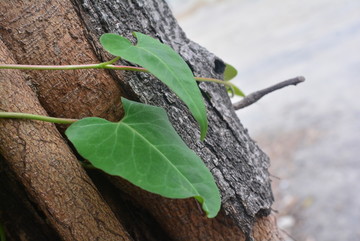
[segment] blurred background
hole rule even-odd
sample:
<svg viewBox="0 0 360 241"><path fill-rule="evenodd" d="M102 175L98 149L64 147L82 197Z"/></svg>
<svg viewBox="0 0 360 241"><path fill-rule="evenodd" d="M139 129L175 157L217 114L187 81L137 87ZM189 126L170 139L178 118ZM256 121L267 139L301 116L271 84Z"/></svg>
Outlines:
<svg viewBox="0 0 360 241"><path fill-rule="evenodd" d="M177 19L189 38L205 47L228 63L236 67L239 73L234 81L246 94L269 86L281 81L301 75L305 76L306 81L296 86L290 86L266 96L258 102L237 112L242 123L249 131L251 136L270 157L272 162L271 170L274 192L276 200L273 208L277 210L278 222L286 240L309 241L349 241L360 240L360 100L360 0L309 0L299 1L277 0L168 0Z"/></svg>

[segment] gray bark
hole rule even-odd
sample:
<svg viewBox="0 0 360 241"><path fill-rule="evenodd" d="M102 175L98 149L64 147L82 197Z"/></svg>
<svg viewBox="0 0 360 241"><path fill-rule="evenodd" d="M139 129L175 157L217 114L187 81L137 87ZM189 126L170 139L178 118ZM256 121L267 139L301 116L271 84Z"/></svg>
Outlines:
<svg viewBox="0 0 360 241"><path fill-rule="evenodd" d="M268 169L270 160L249 136L247 130L243 127L235 113L224 87L213 83L199 83L207 107L209 124L209 132L204 142L199 141L199 128L184 104L161 82L149 74L143 73L128 73L119 75L117 71L111 71L112 75L124 89L131 90L132 97L142 102L162 107L166 109L171 122L184 141L202 158L213 174L221 191L222 199L222 207L226 213L249 237L256 217L269 215L273 200ZM150 35L169 45L183 57L192 69L195 76L221 78L225 66L223 61L209 52L204 48L189 40L177 23L165 2L161 0L152 1L140 0L113 1L73 0L74 5L77 9L79 15L87 29L87 36L99 58L109 60L110 56L104 52L98 42L98 38L104 33L117 33L133 40L132 31L138 31Z"/></svg>

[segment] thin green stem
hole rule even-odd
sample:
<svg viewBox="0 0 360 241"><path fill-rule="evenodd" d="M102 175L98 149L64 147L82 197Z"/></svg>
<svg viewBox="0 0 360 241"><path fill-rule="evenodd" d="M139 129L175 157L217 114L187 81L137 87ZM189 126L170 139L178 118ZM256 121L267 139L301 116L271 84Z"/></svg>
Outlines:
<svg viewBox="0 0 360 241"><path fill-rule="evenodd" d="M30 114L26 113L10 112L0 112L0 118L7 118L24 119L28 119L37 120L54 123L61 124L71 124L79 120L77 119L59 118L51 117L40 115Z"/></svg>
<svg viewBox="0 0 360 241"><path fill-rule="evenodd" d="M219 80L220 79L209 78L199 77L195 77L195 80L203 82L212 82L225 85L226 86L234 86L231 82L227 81Z"/></svg>
<svg viewBox="0 0 360 241"><path fill-rule="evenodd" d="M37 70L65 70L86 69L103 69L122 70L126 70L139 72L143 72L150 73L147 69L139 67L131 66L113 65L113 62L114 63L120 59L120 57L117 57L112 60L98 64L73 65L61 65L57 66L45 65L24 65L10 64L6 64L0 65L0 69L14 69ZM230 82L212 78L196 77L194 78L198 81L207 82L212 82L228 86L235 86Z"/></svg>
<svg viewBox="0 0 360 241"><path fill-rule="evenodd" d="M74 65L60 65L56 66L46 65L26 65L8 64L4 64L0 65L0 69L14 69L33 70L65 70L86 69L104 69L123 70L127 70L141 72L149 72L148 70L140 67L129 66L115 65L109 64L117 61L117 58L114 59L108 62L97 64Z"/></svg>
<svg viewBox="0 0 360 241"><path fill-rule="evenodd" d="M0 65L0 69L15 69L34 70L66 70L85 69L99 69L104 67L100 64L95 64L75 65L60 65L56 66L48 65L26 65L8 64L2 64L4 65Z"/></svg>
<svg viewBox="0 0 360 241"><path fill-rule="evenodd" d="M110 65L116 62L122 58L119 56L109 61L101 63L101 65L106 66L106 65Z"/></svg>
<svg viewBox="0 0 360 241"><path fill-rule="evenodd" d="M147 69L139 67L131 66L112 65L106 65L102 67L106 69L121 70L126 70L138 72L144 72L149 73L149 71Z"/></svg>

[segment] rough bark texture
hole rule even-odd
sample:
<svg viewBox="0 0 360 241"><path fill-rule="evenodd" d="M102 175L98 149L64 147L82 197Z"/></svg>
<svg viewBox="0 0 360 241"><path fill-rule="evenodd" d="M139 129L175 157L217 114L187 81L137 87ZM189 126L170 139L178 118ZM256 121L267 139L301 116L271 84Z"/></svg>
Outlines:
<svg viewBox="0 0 360 241"><path fill-rule="evenodd" d="M0 120L0 152L6 160L10 170L14 173L43 214L64 240L88 240L101 237L108 239L131 240L102 198L57 130L53 124L36 121L16 120ZM0 75L0 92L1 98L0 111L8 111L30 113L46 115L45 111L41 106L34 94L26 83L20 72L16 70L1 70ZM11 54L0 40L0 63L12 63Z"/></svg>
<svg viewBox="0 0 360 241"><path fill-rule="evenodd" d="M253 234L254 240L260 240L258 241L269 240L283 240L282 234L275 230L276 228L276 221L275 216L271 215L266 217L262 217L257 219L253 229Z"/></svg>
<svg viewBox="0 0 360 241"><path fill-rule="evenodd" d="M198 142L199 132L195 122L182 102L162 84L158 80L147 74L141 73L129 73L126 82L122 82L123 78L117 76L119 72L112 72L113 76L119 80L126 89L128 84L140 101L163 107L167 110L171 121L186 143L200 155L214 175L221 190L224 210L242 229L245 233L249 233L257 215L263 216L269 214L273 199L270 186L269 174L267 170L269 163L268 157L264 154L250 138L236 116L226 92L222 86L209 83L201 83L200 87L206 99L209 118L209 132L205 142ZM221 78L224 68L224 63L206 50L188 39L177 24L166 4L162 1L107 1L103 2L93 1L76 1L74 6L79 6L79 13L88 30L89 38L95 42L104 32L113 32L131 38L131 32L138 31L151 35L172 47L182 55L197 76ZM94 44L96 52L105 59L105 55L98 44Z"/></svg>
<svg viewBox="0 0 360 241"><path fill-rule="evenodd" d="M98 116L112 120L117 120L122 116L120 96L125 94L142 102L164 107L176 129L185 141L204 161L214 175L222 194L223 208L216 219L205 218L198 204L193 200L170 200L144 191L119 178L111 177L104 178L103 174L91 172L91 177L114 213L108 212L106 203L98 215L108 214L110 219L116 215L134 240L251 240L252 236L257 240L280 240L273 217L267 217L273 200L268 171L269 161L267 157L250 138L233 111L230 101L224 88L218 84L205 83L199 84L207 105L210 129L205 142L200 142L198 126L183 103L165 86L155 78L148 74L98 70L76 70L70 71L26 71L26 81L36 93L41 104L50 115L61 117L78 118L86 116ZM162 1L135 0L131 1L71 1L54 1L40 0L35 2L27 1L0 1L0 36L13 55L17 63L28 64L66 64L93 63L112 58L102 50L98 43L99 36L105 32L115 32L132 39L131 31L137 31L152 35L172 47L182 55L197 76L221 78L224 67L224 63L206 50L188 39L177 24L166 4ZM80 200L85 192L96 191L78 164L70 164L68 169L76 168L74 172L67 171L65 175L73 183L64 189L77 190L81 185L73 181L81 174L82 180L86 180L85 190L79 191ZM0 120L0 128L7 128L7 133L15 138L22 133L14 132L13 125L36 125L36 133L44 128L54 130L54 125L35 122ZM0 92L4 90L13 98L9 103L16 106L23 102L24 107L13 110L36 113L37 109L27 102L24 96L10 95L14 90L5 85L0 87ZM13 148L22 149L22 144L8 146L12 142L1 135L1 154L9 161ZM98 233L114 230L113 234L118 234L122 228L116 221L110 221L110 227ZM33 194L32 199L42 207L43 198ZM44 162L43 158L51 155L38 151L36 158ZM70 152L65 148L58 150L66 159ZM55 214L44 211L46 218L51 219ZM56 190L61 187L52 186L42 190ZM59 232L53 225L43 234L51 233L52 228ZM25 83L20 77L13 83ZM25 160L30 157L26 153L21 157ZM105 237L101 240L120 240ZM72 155L71 163L77 163ZM57 141L62 142L57 133ZM33 192L25 187L26 192ZM45 161L44 169L48 167ZM36 141L29 137L29 141Z"/></svg>
<svg viewBox="0 0 360 241"><path fill-rule="evenodd" d="M65 65L70 64L99 62L92 50L91 45L84 36L82 27L74 10L68 1L53 1L41 0L39 1L1 1L0 26L0 33L3 41L13 54L18 63L29 64ZM110 120L119 119L121 115L120 97L124 95L105 70L68 70L66 71L23 71L28 74L27 79L35 90L42 105L51 116L75 118L82 118L88 116L99 116Z"/></svg>
<svg viewBox="0 0 360 241"><path fill-rule="evenodd" d="M27 194L22 184L20 183L7 164L5 159L0 156L0 211L0 219L7 231L7 240L36 240L43 241L52 240L56 241L61 240L59 236L52 227L48 225L44 219L42 213Z"/></svg>

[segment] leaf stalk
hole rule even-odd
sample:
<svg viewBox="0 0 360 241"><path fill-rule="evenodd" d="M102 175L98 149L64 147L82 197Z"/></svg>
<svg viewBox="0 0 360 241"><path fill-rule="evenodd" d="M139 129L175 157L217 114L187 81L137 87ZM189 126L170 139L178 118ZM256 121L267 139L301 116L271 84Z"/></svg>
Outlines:
<svg viewBox="0 0 360 241"><path fill-rule="evenodd" d="M22 119L27 119L38 120L52 123L63 124L71 124L77 121L78 121L78 119L60 118L51 117L47 116L32 114L27 113L9 112L0 112L0 118Z"/></svg>
<svg viewBox="0 0 360 241"><path fill-rule="evenodd" d="M87 69L105 69L120 70L124 70L149 73L147 69L140 67L132 66L112 65L121 58L117 57L110 61L97 64L72 65L30 65L8 64L1 64L0 69L11 69L34 70L66 70ZM226 86L235 86L231 82L218 79L210 78L198 77L194 77L196 81L207 82L212 82L225 85Z"/></svg>

